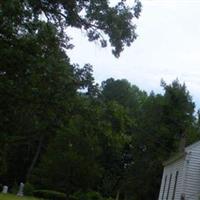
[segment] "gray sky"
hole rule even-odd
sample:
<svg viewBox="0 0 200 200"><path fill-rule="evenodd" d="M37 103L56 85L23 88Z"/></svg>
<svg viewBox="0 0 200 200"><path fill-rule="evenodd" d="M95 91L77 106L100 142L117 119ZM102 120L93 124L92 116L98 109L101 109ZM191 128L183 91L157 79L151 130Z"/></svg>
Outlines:
<svg viewBox="0 0 200 200"><path fill-rule="evenodd" d="M143 0L143 11L137 23L137 31L138 37L131 47L127 47L122 53L120 58L116 59L111 53L111 51L108 47L103 49L95 43L90 43L81 31L77 30L68 30L69 35L74 38L73 39L72 43L75 44L75 48L67 52L70 57L72 62L82 65L89 63L93 65L94 69L94 75L95 79L98 83L111 77L118 79L125 78L133 84L137 85L139 88L149 92L152 90L157 93L162 92L162 88L160 86L161 77L168 83L177 78L183 83L184 81L198 108L200 107L200 0Z"/></svg>

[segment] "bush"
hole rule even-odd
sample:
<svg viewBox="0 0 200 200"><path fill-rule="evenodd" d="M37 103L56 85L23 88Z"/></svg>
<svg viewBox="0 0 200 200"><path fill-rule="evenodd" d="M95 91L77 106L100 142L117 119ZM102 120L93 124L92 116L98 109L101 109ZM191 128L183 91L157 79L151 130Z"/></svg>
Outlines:
<svg viewBox="0 0 200 200"><path fill-rule="evenodd" d="M33 185L27 182L24 187L24 195L29 196L33 196L34 190L34 189Z"/></svg>
<svg viewBox="0 0 200 200"><path fill-rule="evenodd" d="M11 188L10 192L13 194L17 194L17 193L19 189L19 187L16 182L15 182L13 186Z"/></svg>
<svg viewBox="0 0 200 200"><path fill-rule="evenodd" d="M77 192L70 196L70 200L106 200L106 199L102 197L100 193L93 191L89 191L91 192L84 192L86 193L81 192Z"/></svg>
<svg viewBox="0 0 200 200"><path fill-rule="evenodd" d="M50 190L35 190L37 191L33 191L35 192L33 193L35 197L44 198L44 199L53 200L66 200L67 198L66 194L64 193L59 192Z"/></svg>

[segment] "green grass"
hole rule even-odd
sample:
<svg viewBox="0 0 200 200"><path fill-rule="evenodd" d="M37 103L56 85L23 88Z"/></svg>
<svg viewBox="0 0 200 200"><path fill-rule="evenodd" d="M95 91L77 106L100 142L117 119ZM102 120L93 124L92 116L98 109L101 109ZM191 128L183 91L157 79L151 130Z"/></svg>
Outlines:
<svg viewBox="0 0 200 200"><path fill-rule="evenodd" d="M24 197L26 196L22 197L19 197L15 195L9 194L0 194L0 200L42 200L37 198L31 197Z"/></svg>

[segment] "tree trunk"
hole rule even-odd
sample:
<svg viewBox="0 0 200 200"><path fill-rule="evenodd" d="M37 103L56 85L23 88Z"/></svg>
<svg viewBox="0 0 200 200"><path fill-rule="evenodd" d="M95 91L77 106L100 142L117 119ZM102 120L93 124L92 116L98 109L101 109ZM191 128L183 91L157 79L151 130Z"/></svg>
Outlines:
<svg viewBox="0 0 200 200"><path fill-rule="evenodd" d="M184 131L181 135L179 146L179 152L182 152L180 153L184 152L186 144L186 134Z"/></svg>
<svg viewBox="0 0 200 200"><path fill-rule="evenodd" d="M127 197L127 193L125 192L124 196L124 200L125 200L129 199Z"/></svg>
<svg viewBox="0 0 200 200"><path fill-rule="evenodd" d="M114 200L119 200L120 194L120 190L121 189L117 190L116 199Z"/></svg>
<svg viewBox="0 0 200 200"><path fill-rule="evenodd" d="M30 166L27 173L26 177L26 181L28 181L33 170L40 155L42 147L43 141L43 136L41 136L39 142L34 156Z"/></svg>

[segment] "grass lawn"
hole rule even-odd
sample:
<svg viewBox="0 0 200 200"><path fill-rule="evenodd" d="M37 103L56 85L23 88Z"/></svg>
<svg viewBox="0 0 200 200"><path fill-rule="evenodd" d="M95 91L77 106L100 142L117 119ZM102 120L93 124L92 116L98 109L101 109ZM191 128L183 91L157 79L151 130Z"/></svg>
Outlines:
<svg viewBox="0 0 200 200"><path fill-rule="evenodd" d="M0 194L0 200L40 200L38 198L30 197L19 197L15 195L9 194Z"/></svg>

